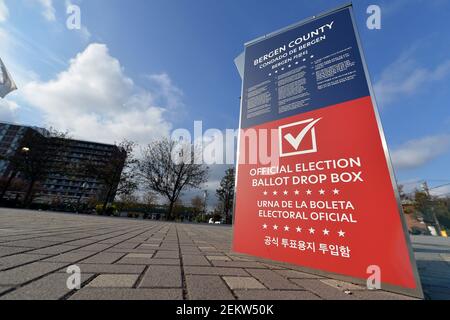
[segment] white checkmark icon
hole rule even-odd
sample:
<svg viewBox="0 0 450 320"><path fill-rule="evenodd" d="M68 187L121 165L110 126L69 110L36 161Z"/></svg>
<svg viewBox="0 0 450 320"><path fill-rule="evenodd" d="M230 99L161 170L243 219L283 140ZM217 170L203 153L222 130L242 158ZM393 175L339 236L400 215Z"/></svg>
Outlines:
<svg viewBox="0 0 450 320"><path fill-rule="evenodd" d="M320 119L315 120L309 124L298 134L296 138L295 139L291 133L290 135L290 133L284 136L284 137L291 145L297 151L301 143L306 135L322 118L318 118Z"/></svg>

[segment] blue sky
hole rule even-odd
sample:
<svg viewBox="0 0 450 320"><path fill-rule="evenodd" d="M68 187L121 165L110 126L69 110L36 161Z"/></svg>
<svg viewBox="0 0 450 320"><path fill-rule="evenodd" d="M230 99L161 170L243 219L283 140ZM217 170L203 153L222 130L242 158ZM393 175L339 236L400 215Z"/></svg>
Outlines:
<svg viewBox="0 0 450 320"><path fill-rule="evenodd" d="M66 28L66 6L71 2L63 0L0 0L0 54L19 86L19 90L0 102L0 119L35 125L51 125L60 129L69 129L76 138L113 142L124 136L144 143L154 137L180 127L192 129L194 120L202 120L205 128L227 129L238 127L241 80L232 61L242 50L245 42L313 15L341 5L344 1L184 0L98 0L70 1L81 7L83 29L74 31ZM450 1L429 0L365 1L354 2L354 10L387 139L395 164L398 179L412 189L418 180L427 179L433 187L450 181L450 92L447 87L450 77L450 37L448 23L450 16ZM382 30L366 29L366 10L369 4L378 4L382 11ZM449 187L434 190L436 194L449 193ZM219 172L212 178L219 179Z"/></svg>

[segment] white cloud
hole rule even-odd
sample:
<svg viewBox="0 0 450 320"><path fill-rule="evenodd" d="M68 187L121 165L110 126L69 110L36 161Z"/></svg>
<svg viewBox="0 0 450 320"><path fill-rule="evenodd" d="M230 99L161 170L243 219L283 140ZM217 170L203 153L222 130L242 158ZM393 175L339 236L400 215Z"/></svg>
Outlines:
<svg viewBox="0 0 450 320"><path fill-rule="evenodd" d="M402 98L406 96L410 96L420 91L426 86L443 79L450 74L450 60L443 61L437 66L428 68L419 65L414 59L409 56L415 51L413 50L409 50L399 57L395 62L390 65L382 72L379 80L375 83L374 88L377 99L381 105L385 105Z"/></svg>
<svg viewBox="0 0 450 320"><path fill-rule="evenodd" d="M392 152L391 154L394 165L397 169L409 169L418 167L425 164L448 151L450 147L450 135L446 134L441 135L431 136L408 141L397 149Z"/></svg>
<svg viewBox="0 0 450 320"><path fill-rule="evenodd" d="M23 96L28 103L42 111L44 118L48 124L62 130L69 130L74 137L84 139L112 143L127 138L142 144L146 144L153 138L163 135L168 135L172 125L165 119L167 110L181 106L181 91L174 86L166 74L150 76L148 78L157 80L150 89L143 89L139 87L128 77L124 73L119 61L110 55L107 46L103 44L91 44L86 49L71 60L68 69L58 74L56 78L47 82L35 81L28 83L23 89Z"/></svg>
<svg viewBox="0 0 450 320"><path fill-rule="evenodd" d="M13 101L8 100L4 99L0 99L0 121L13 122L15 122L17 118L17 112L19 108L19 106Z"/></svg>
<svg viewBox="0 0 450 320"><path fill-rule="evenodd" d="M146 78L156 85L158 89L153 91L153 95L161 98L165 98L167 101L167 105L171 108L176 107L180 104L179 98L182 94L182 91L173 85L172 81L169 76L165 73L160 73L162 74L147 75Z"/></svg>
<svg viewBox="0 0 450 320"><path fill-rule="evenodd" d="M4 0L0 0L0 22L4 22L8 19L9 15L9 11L8 8L5 3Z"/></svg>
<svg viewBox="0 0 450 320"><path fill-rule="evenodd" d="M49 21L55 21L56 19L56 11L53 5L52 0L37 0L40 5L41 5L42 9L42 14L45 19Z"/></svg>
<svg viewBox="0 0 450 320"><path fill-rule="evenodd" d="M444 185L442 186L430 189L430 194L437 197L445 197L450 196L450 185Z"/></svg>

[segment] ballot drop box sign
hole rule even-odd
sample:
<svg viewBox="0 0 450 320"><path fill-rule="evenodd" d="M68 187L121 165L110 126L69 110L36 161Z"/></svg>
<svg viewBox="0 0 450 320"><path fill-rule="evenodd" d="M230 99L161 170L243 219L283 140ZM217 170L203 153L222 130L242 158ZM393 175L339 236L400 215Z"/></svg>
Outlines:
<svg viewBox="0 0 450 320"><path fill-rule="evenodd" d="M235 204L233 250L237 252L301 266L310 271L328 275L336 275L363 283L372 275L376 276L384 289L421 297L422 292L398 197L395 180L352 14L352 7L344 7L263 37L246 44L242 94Z"/></svg>

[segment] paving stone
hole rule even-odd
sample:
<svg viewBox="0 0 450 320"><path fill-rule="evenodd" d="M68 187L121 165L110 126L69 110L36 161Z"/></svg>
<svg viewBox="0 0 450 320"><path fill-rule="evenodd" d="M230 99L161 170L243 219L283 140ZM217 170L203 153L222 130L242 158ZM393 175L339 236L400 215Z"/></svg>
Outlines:
<svg viewBox="0 0 450 320"><path fill-rule="evenodd" d="M275 272L283 276L283 277L295 279L323 279L323 277L321 276L311 274L293 270L274 270L274 272Z"/></svg>
<svg viewBox="0 0 450 320"><path fill-rule="evenodd" d="M182 254L193 255L202 255L205 254L196 248L181 248L181 252Z"/></svg>
<svg viewBox="0 0 450 320"><path fill-rule="evenodd" d="M10 247L0 246L0 257L19 253L31 250L34 248L26 247Z"/></svg>
<svg viewBox="0 0 450 320"><path fill-rule="evenodd" d="M320 298L312 293L307 291L292 291L286 290L287 291L264 290L235 290L234 292L238 299L243 300L320 300Z"/></svg>
<svg viewBox="0 0 450 320"><path fill-rule="evenodd" d="M242 257L244 256L237 256L232 254L234 253L230 253L228 256L234 261L252 261L252 258L251 260L248 256Z"/></svg>
<svg viewBox="0 0 450 320"><path fill-rule="evenodd" d="M125 257L116 263L121 264L127 264L148 265L180 265L180 260L178 259L165 259L145 258L129 258Z"/></svg>
<svg viewBox="0 0 450 320"><path fill-rule="evenodd" d="M35 262L30 264L29 264L9 270L0 272L0 285L6 286L9 285L17 285L22 284L56 270L62 268L68 264L58 263Z"/></svg>
<svg viewBox="0 0 450 320"><path fill-rule="evenodd" d="M9 242L2 243L2 246L21 247L41 248L51 246L57 244L56 242L43 241L32 239L28 240L25 240Z"/></svg>
<svg viewBox="0 0 450 320"><path fill-rule="evenodd" d="M116 238L111 238L113 239L108 239L102 240L98 242L96 242L96 244L103 245L108 245L108 247L111 247L122 242L123 240Z"/></svg>
<svg viewBox="0 0 450 320"><path fill-rule="evenodd" d="M44 259L49 256L45 255L23 254L17 254L13 256L4 257L0 258L0 270L2 270L29 263L40 260Z"/></svg>
<svg viewBox="0 0 450 320"><path fill-rule="evenodd" d="M219 267L227 267L246 268L261 268L265 269L265 266L258 262L244 261L218 261L215 260L211 261L214 266Z"/></svg>
<svg viewBox="0 0 450 320"><path fill-rule="evenodd" d="M294 290L298 290L301 288L285 278L275 272L271 270L257 269L246 269L247 272L257 279L262 283L269 289L274 290L281 289L285 290L289 289Z"/></svg>
<svg viewBox="0 0 450 320"><path fill-rule="evenodd" d="M29 253L36 254L45 254L52 255L64 253L70 251L76 250L79 247L75 246L61 245L57 245L55 246L49 247L41 249L34 250L29 252Z"/></svg>
<svg viewBox="0 0 450 320"><path fill-rule="evenodd" d="M232 293L222 279L218 276L208 276L190 275L186 275L186 284L188 292L188 298L191 300L233 300L235 299Z"/></svg>
<svg viewBox="0 0 450 320"><path fill-rule="evenodd" d="M162 265L175 266L179 266L180 264L180 260L178 259L158 259L154 258L150 260L149 259L148 265Z"/></svg>
<svg viewBox="0 0 450 320"><path fill-rule="evenodd" d="M84 288L77 292L71 297L68 299L73 300L116 300L120 301L125 300L182 300L182 289L127 289L105 288Z"/></svg>
<svg viewBox="0 0 450 320"><path fill-rule="evenodd" d="M129 249L111 248L104 251L104 252L123 253L141 253L150 254L154 254L155 250L151 250L143 248Z"/></svg>
<svg viewBox="0 0 450 320"><path fill-rule="evenodd" d="M125 256L125 258L134 258L151 259L153 256L153 254L143 253L130 253Z"/></svg>
<svg viewBox="0 0 450 320"><path fill-rule="evenodd" d="M158 249L160 248L159 244L151 244L145 243L141 245L137 248L150 249Z"/></svg>
<svg viewBox="0 0 450 320"><path fill-rule="evenodd" d="M170 251L176 252L178 253L180 249L179 248L178 246L159 246L161 247L155 249L159 250Z"/></svg>
<svg viewBox="0 0 450 320"><path fill-rule="evenodd" d="M265 288L259 281L252 277L233 277L225 276L223 278L228 285L232 290L247 289L245 290L252 289L265 289Z"/></svg>
<svg viewBox="0 0 450 320"><path fill-rule="evenodd" d="M177 287L182 287L181 272L181 268L177 266L150 266L145 273L139 286L141 288L156 288Z"/></svg>
<svg viewBox="0 0 450 320"><path fill-rule="evenodd" d="M102 288L132 288L138 279L138 275L116 274L101 274L94 279L89 283L87 287Z"/></svg>
<svg viewBox="0 0 450 320"><path fill-rule="evenodd" d="M95 243L97 244L88 245L90 246L83 247L78 250L83 251L90 251L97 252L105 250L113 246L108 244L103 244Z"/></svg>
<svg viewBox="0 0 450 320"><path fill-rule="evenodd" d="M260 263L268 269L275 270L286 270L286 267L284 266L277 265L273 265L265 263Z"/></svg>
<svg viewBox="0 0 450 320"><path fill-rule="evenodd" d="M292 281L297 284L301 287L308 291L310 291L314 293L320 297L327 300L353 300L358 299L353 295L346 294L342 291L315 279L292 279Z"/></svg>
<svg viewBox="0 0 450 320"><path fill-rule="evenodd" d="M75 246L79 247L82 246L86 246L92 244L96 242L95 240L80 239L80 240L71 241L63 244L66 245Z"/></svg>
<svg viewBox="0 0 450 320"><path fill-rule="evenodd" d="M175 259L173 258L178 259L179 257L179 252L177 251L163 251L159 250L155 255L154 258L159 258L164 259L168 258Z"/></svg>
<svg viewBox="0 0 450 320"><path fill-rule="evenodd" d="M70 274L54 273L15 290L1 297L0 300L57 300L62 298L73 290L67 288L67 281ZM81 273L81 286L87 281L94 277L94 274Z"/></svg>
<svg viewBox="0 0 450 320"><path fill-rule="evenodd" d="M69 238L65 237L62 235L58 236L56 236L40 237L36 240L48 242L61 243L77 239L76 237L74 238Z"/></svg>
<svg viewBox="0 0 450 320"><path fill-rule="evenodd" d="M206 246L197 247L201 250L204 251L216 251L218 250L214 247Z"/></svg>
<svg viewBox="0 0 450 320"><path fill-rule="evenodd" d="M76 263L80 268L82 273L107 274L141 274L144 270L146 266L140 265L136 265L114 264L92 264Z"/></svg>
<svg viewBox="0 0 450 320"><path fill-rule="evenodd" d="M205 257L207 258L207 259L211 261L231 261L231 259L229 257L225 256L213 256L209 255Z"/></svg>
<svg viewBox="0 0 450 320"><path fill-rule="evenodd" d="M185 274L206 275L213 275L234 276L246 276L250 275L243 269L237 268L226 268L208 267L188 266L184 266L184 270Z"/></svg>
<svg viewBox="0 0 450 320"><path fill-rule="evenodd" d="M87 258L93 255L95 253L89 251L85 252L79 251L74 251L66 253L65 253L52 257L42 260L45 262L60 262L75 263L79 261Z"/></svg>
<svg viewBox="0 0 450 320"><path fill-rule="evenodd" d="M92 264L90 263L97 264L111 264L123 257L126 253L114 253L102 252L82 261L82 263L87 263Z"/></svg>
<svg viewBox="0 0 450 320"><path fill-rule="evenodd" d="M342 291L349 290L365 290L367 289L363 286L342 281L338 280L330 279L324 279L319 281Z"/></svg>
<svg viewBox="0 0 450 320"><path fill-rule="evenodd" d="M183 242L180 238L180 249L183 250L198 250L198 247L196 246L192 243L193 244L188 244L189 240L184 240Z"/></svg>
<svg viewBox="0 0 450 320"><path fill-rule="evenodd" d="M204 256L194 255L189 255L185 254L187 255L182 255L183 261L183 265L186 266L212 266Z"/></svg>

